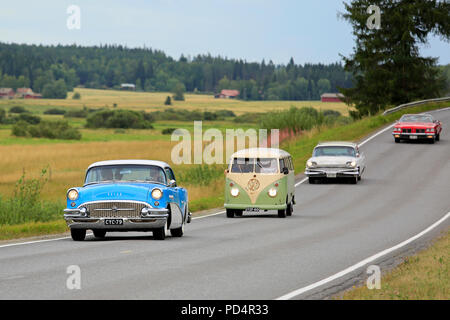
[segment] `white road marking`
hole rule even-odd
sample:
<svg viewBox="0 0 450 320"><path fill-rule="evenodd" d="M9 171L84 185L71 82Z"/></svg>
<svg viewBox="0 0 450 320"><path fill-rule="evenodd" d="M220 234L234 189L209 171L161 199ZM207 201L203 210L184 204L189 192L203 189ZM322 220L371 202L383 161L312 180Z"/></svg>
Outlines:
<svg viewBox="0 0 450 320"><path fill-rule="evenodd" d="M398 249L405 246L419 238L433 229L450 217L450 211L445 216L418 234L392 247L382 251L363 260L333 275L324 279L314 283L305 287L300 288L275 299L276 300L288 300L299 295L328 283L339 278L360 268L372 262L377 259Z"/></svg>

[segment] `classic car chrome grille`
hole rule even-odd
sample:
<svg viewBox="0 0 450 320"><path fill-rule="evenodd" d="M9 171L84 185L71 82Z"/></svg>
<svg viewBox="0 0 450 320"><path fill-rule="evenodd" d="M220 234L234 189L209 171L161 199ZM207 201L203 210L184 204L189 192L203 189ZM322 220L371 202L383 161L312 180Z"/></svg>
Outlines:
<svg viewBox="0 0 450 320"><path fill-rule="evenodd" d="M338 169L347 168L346 164L338 165L339 164L322 165L322 164L315 167L311 169L322 169L327 170Z"/></svg>
<svg viewBox="0 0 450 320"><path fill-rule="evenodd" d="M425 133L425 129L416 129L416 133Z"/></svg>
<svg viewBox="0 0 450 320"><path fill-rule="evenodd" d="M141 209L147 205L137 202L93 202L83 206L87 208L92 218L141 218Z"/></svg>
<svg viewBox="0 0 450 320"><path fill-rule="evenodd" d="M402 129L402 133L411 133L412 130L410 128L408 129Z"/></svg>

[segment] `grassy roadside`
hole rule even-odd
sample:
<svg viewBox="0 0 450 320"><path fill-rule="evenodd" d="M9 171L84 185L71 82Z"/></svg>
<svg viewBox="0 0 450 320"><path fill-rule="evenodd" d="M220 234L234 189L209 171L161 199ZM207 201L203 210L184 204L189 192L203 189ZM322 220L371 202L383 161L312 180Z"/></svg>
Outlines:
<svg viewBox="0 0 450 320"><path fill-rule="evenodd" d="M336 299L353 300L447 300L450 296L450 230L445 235L435 241L432 246L411 257L407 257L401 264L381 278L381 290L370 290L365 286L345 292Z"/></svg>
<svg viewBox="0 0 450 320"><path fill-rule="evenodd" d="M418 113L446 107L450 106L448 102L444 103L436 103L428 105L415 107L385 116L379 115L362 119L346 125L316 128L303 134L299 137L286 142L282 144L282 148L286 150L292 154L297 174L303 172L306 160L310 157L312 150L319 141L339 140L356 141L376 130L397 119L403 114L408 113ZM63 219L44 223L29 223L18 225L0 225L0 240L10 239L54 233L60 233L67 230L64 223ZM195 200L190 201L190 207L192 212L220 207L223 205L223 187L219 179L210 183L218 186L206 197L200 197Z"/></svg>

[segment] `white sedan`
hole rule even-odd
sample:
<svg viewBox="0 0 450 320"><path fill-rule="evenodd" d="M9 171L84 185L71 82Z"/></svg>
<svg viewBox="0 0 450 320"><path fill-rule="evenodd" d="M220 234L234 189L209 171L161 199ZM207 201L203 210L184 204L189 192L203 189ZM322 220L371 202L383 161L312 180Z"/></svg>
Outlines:
<svg viewBox="0 0 450 320"><path fill-rule="evenodd" d="M325 178L349 178L355 185L360 180L365 168L365 156L360 151L357 144L350 142L328 142L318 144L314 149L312 157L307 161L305 174L309 179L309 183L314 183L319 180Z"/></svg>

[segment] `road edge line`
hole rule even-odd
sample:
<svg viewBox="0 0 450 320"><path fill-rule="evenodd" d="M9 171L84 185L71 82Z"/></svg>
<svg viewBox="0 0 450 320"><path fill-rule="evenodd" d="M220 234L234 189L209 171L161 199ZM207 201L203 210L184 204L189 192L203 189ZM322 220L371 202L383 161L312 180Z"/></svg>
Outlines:
<svg viewBox="0 0 450 320"><path fill-rule="evenodd" d="M450 212L449 212L443 216L443 217L421 232L410 238L394 246L377 253L347 268L341 271L326 278L316 282L309 285L295 290L281 296L274 300L288 300L316 288L335 280L340 278L345 275L354 271L381 257L405 246L421 237L438 226L450 217Z"/></svg>

